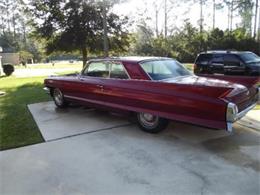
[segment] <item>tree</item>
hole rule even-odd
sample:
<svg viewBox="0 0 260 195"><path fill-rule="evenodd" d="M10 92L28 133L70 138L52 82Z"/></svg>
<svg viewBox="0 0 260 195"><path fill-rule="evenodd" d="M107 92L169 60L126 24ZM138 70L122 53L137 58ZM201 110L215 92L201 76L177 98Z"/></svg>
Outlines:
<svg viewBox="0 0 260 195"><path fill-rule="evenodd" d="M252 33L252 27L253 11L254 5L253 0L238 0L238 4L237 7L241 16L242 21L241 22L241 27L245 29L246 29L247 33L251 35Z"/></svg>
<svg viewBox="0 0 260 195"><path fill-rule="evenodd" d="M19 54L20 62L25 66L28 61L29 59L30 61L33 57L33 53L32 55L30 52L22 50L22 51L19 52Z"/></svg>
<svg viewBox="0 0 260 195"><path fill-rule="evenodd" d="M77 50L81 50L83 61L83 67L86 64L88 52L96 53L102 51L103 31L103 18L104 16L102 12L103 7L94 0L37 0L35 1L31 1L32 11L34 18L34 25L37 34L46 39L47 43L47 53L51 53L55 51L62 51L69 52ZM127 32L122 29L127 22L127 18L121 19L115 13L110 12L106 15L107 26L107 33L114 42L110 45L116 45L123 50L121 43L126 43L126 36ZM42 23L38 22L40 18L43 22Z"/></svg>

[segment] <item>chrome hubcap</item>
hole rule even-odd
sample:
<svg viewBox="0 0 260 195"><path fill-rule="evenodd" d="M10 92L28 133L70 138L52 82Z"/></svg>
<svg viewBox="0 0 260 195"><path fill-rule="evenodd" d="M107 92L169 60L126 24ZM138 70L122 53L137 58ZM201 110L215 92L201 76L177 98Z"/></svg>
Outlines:
<svg viewBox="0 0 260 195"><path fill-rule="evenodd" d="M159 117L157 116L151 115L153 114L145 113L140 113L139 116L140 120L143 124L144 125L149 127L153 127L154 126L158 123Z"/></svg>
<svg viewBox="0 0 260 195"><path fill-rule="evenodd" d="M54 92L53 96L54 94L54 98L55 102L59 105L62 105L63 101L63 96L60 90L59 89L55 89Z"/></svg>

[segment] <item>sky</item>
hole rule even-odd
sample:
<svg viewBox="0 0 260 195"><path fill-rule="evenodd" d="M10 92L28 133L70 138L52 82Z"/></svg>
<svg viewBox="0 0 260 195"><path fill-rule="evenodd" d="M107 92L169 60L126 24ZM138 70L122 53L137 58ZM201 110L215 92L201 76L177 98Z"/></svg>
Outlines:
<svg viewBox="0 0 260 195"><path fill-rule="evenodd" d="M153 28L155 28L155 7L154 2L156 2L159 7L161 3L161 9L159 13L159 30L163 30L164 20L164 0L128 0L124 3L119 4L114 7L114 11L119 14L128 16L131 19L137 20L141 17L136 13L144 12L143 17L150 17L152 20L146 20L148 25ZM184 19L189 18L189 20L193 25L198 27L198 21L200 17L200 8L199 3L194 3L194 0L187 1L185 4L184 1L176 0L166 0L170 3L171 1L176 3L168 13L168 20L169 26L173 27L181 27L184 23ZM216 22L215 26L223 30L228 29L228 12L227 8L216 11ZM210 2L203 6L204 12L204 28L208 29L212 28L213 20L212 16L213 8L212 1L208 1ZM234 17L233 28L240 22L240 17ZM216 2L221 2L220 0L216 0ZM177 4L181 5L177 7ZM170 5L167 6L170 7Z"/></svg>

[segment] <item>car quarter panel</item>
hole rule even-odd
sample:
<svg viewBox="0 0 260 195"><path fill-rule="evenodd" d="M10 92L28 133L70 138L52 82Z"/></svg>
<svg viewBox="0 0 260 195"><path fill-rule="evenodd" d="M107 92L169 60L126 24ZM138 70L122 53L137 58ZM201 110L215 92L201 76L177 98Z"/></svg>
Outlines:
<svg viewBox="0 0 260 195"><path fill-rule="evenodd" d="M212 95L214 93L212 89L199 87L195 88L187 85L172 84L153 81L135 80L105 79L100 79L101 84L104 86L102 100L101 104L106 104L107 106L116 107L122 109L138 112L145 112L161 116L172 120L176 120L193 123L193 124L202 125L215 128L226 128L225 116L226 108L226 103Z"/></svg>

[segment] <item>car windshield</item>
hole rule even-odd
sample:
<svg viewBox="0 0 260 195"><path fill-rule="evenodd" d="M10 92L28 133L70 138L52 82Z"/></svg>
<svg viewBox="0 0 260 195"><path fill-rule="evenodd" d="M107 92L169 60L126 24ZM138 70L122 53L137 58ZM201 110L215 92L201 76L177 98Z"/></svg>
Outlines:
<svg viewBox="0 0 260 195"><path fill-rule="evenodd" d="M251 53L244 53L239 56L242 58L245 63L251 63L260 62L260 57L255 54L250 52Z"/></svg>
<svg viewBox="0 0 260 195"><path fill-rule="evenodd" d="M160 80L182 76L191 75L192 73L190 72L185 68L178 62L174 60L156 60L154 61L150 61L144 62L140 64L141 66L148 75L154 80Z"/></svg>

